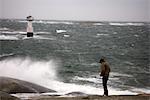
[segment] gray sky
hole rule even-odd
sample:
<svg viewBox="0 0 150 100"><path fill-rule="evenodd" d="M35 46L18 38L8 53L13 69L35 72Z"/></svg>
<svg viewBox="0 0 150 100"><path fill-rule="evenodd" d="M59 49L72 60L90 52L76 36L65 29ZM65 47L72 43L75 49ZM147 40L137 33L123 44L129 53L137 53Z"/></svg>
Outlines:
<svg viewBox="0 0 150 100"><path fill-rule="evenodd" d="M2 15L2 0L0 0L0 18Z"/></svg>
<svg viewBox="0 0 150 100"><path fill-rule="evenodd" d="M3 18L19 18L23 19L27 17L25 16L31 15L35 17L37 19L41 19L60 20L80 20L99 21L149 21L150 19L150 7L149 9L150 4L150 0L0 0L2 5L0 9L2 19Z"/></svg>

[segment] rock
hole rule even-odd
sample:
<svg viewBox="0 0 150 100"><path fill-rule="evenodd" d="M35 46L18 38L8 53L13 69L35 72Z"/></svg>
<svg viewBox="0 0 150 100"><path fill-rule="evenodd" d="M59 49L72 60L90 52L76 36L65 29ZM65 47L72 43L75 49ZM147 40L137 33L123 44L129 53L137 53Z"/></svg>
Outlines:
<svg viewBox="0 0 150 100"><path fill-rule="evenodd" d="M81 92L70 92L72 93L68 93L64 95L71 96L85 96L89 95Z"/></svg>
<svg viewBox="0 0 150 100"><path fill-rule="evenodd" d="M41 96L33 97L29 100L149 100L150 96L145 96L131 95L117 95L113 96L112 94L112 96L108 96L107 98L107 96L93 95L90 95L86 96L75 96L71 97L69 96L63 97L65 96L61 97L63 96L55 96L57 97L49 96Z"/></svg>
<svg viewBox="0 0 150 100"><path fill-rule="evenodd" d="M10 95L10 94L0 91L0 100L21 100L18 98Z"/></svg>
<svg viewBox="0 0 150 100"><path fill-rule="evenodd" d="M56 91L48 89L39 85L24 81L16 79L5 77L0 77L0 91L2 91L8 93L37 93L52 92L56 92Z"/></svg>

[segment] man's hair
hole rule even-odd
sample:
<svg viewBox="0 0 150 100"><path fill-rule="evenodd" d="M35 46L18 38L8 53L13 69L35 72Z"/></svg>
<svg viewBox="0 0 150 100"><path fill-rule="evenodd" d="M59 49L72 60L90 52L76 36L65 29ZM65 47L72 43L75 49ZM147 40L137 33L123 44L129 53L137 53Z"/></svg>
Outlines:
<svg viewBox="0 0 150 100"><path fill-rule="evenodd" d="M99 63L104 62L105 62L105 59L103 58L101 58L99 62Z"/></svg>

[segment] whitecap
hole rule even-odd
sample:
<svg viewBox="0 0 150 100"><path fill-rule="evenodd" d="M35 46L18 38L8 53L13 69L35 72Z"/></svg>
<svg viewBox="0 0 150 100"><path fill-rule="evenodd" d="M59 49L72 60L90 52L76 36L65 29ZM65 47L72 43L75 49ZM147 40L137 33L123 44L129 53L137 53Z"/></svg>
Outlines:
<svg viewBox="0 0 150 100"><path fill-rule="evenodd" d="M92 25L100 26L101 25L105 25L101 23L95 23Z"/></svg>
<svg viewBox="0 0 150 100"><path fill-rule="evenodd" d="M25 20L20 20L17 22L23 23L27 23L27 21Z"/></svg>
<svg viewBox="0 0 150 100"><path fill-rule="evenodd" d="M23 40L30 39L35 39L48 40L56 40L56 37L46 37L35 35L32 37L26 37L26 35L23 39Z"/></svg>
<svg viewBox="0 0 150 100"><path fill-rule="evenodd" d="M10 94L13 96L20 98L22 100L26 100L33 99L30 97L41 96L41 94L37 93L17 93L15 94Z"/></svg>
<svg viewBox="0 0 150 100"><path fill-rule="evenodd" d="M126 77L134 77L131 75L127 74L123 74L115 72L111 72L110 75L110 76L114 77L119 76L123 77L121 76Z"/></svg>
<svg viewBox="0 0 150 100"><path fill-rule="evenodd" d="M147 89L143 88L134 88L130 91L135 92L137 92L135 93L141 94L145 93L150 94L150 87L147 87Z"/></svg>
<svg viewBox="0 0 150 100"><path fill-rule="evenodd" d="M64 33L68 31L65 30L56 30L57 33Z"/></svg>
<svg viewBox="0 0 150 100"><path fill-rule="evenodd" d="M6 57L14 55L14 53L10 53L8 54L4 54L0 55L0 59L2 57Z"/></svg>
<svg viewBox="0 0 150 100"><path fill-rule="evenodd" d="M99 33L101 34L97 34L97 36L109 36L109 34L107 34Z"/></svg>
<svg viewBox="0 0 150 100"><path fill-rule="evenodd" d="M141 26L145 24L143 23L109 23L109 25L118 26Z"/></svg>
<svg viewBox="0 0 150 100"><path fill-rule="evenodd" d="M117 32L113 32L112 34L119 34Z"/></svg>
<svg viewBox="0 0 150 100"><path fill-rule="evenodd" d="M77 80L86 81L96 83L102 83L100 79L98 78L87 78L76 76L72 79Z"/></svg>
<svg viewBox="0 0 150 100"><path fill-rule="evenodd" d="M4 34L17 34L17 32L15 31L4 31L0 33Z"/></svg>
<svg viewBox="0 0 150 100"><path fill-rule="evenodd" d="M0 31L8 31L10 29L5 27L4 28L0 28Z"/></svg>
<svg viewBox="0 0 150 100"><path fill-rule="evenodd" d="M69 22L57 21L48 21L44 23L47 24L66 24L70 25L75 24L73 22Z"/></svg>
<svg viewBox="0 0 150 100"><path fill-rule="evenodd" d="M66 34L64 34L64 37L70 37L70 35Z"/></svg>
<svg viewBox="0 0 150 100"><path fill-rule="evenodd" d="M69 24L67 25L75 24L73 22L69 22L61 21L48 21L40 20L36 20L34 21L33 22L33 23L37 23L50 24Z"/></svg>
<svg viewBox="0 0 150 100"><path fill-rule="evenodd" d="M46 32L42 31L44 32L40 31L42 32L34 32L34 34L39 35L47 35L52 34L50 32Z"/></svg>
<svg viewBox="0 0 150 100"><path fill-rule="evenodd" d="M0 40L17 40L19 39L15 36L13 36L11 35L12 36L7 35L0 35Z"/></svg>
<svg viewBox="0 0 150 100"><path fill-rule="evenodd" d="M138 37L140 36L136 34L133 36Z"/></svg>

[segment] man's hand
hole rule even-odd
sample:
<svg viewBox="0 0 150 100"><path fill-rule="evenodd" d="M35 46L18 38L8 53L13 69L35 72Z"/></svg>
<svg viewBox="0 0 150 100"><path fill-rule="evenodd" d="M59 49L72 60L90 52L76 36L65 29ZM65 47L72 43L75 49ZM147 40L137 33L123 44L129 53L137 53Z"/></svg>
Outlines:
<svg viewBox="0 0 150 100"><path fill-rule="evenodd" d="M102 76L101 72L99 72L99 75Z"/></svg>

